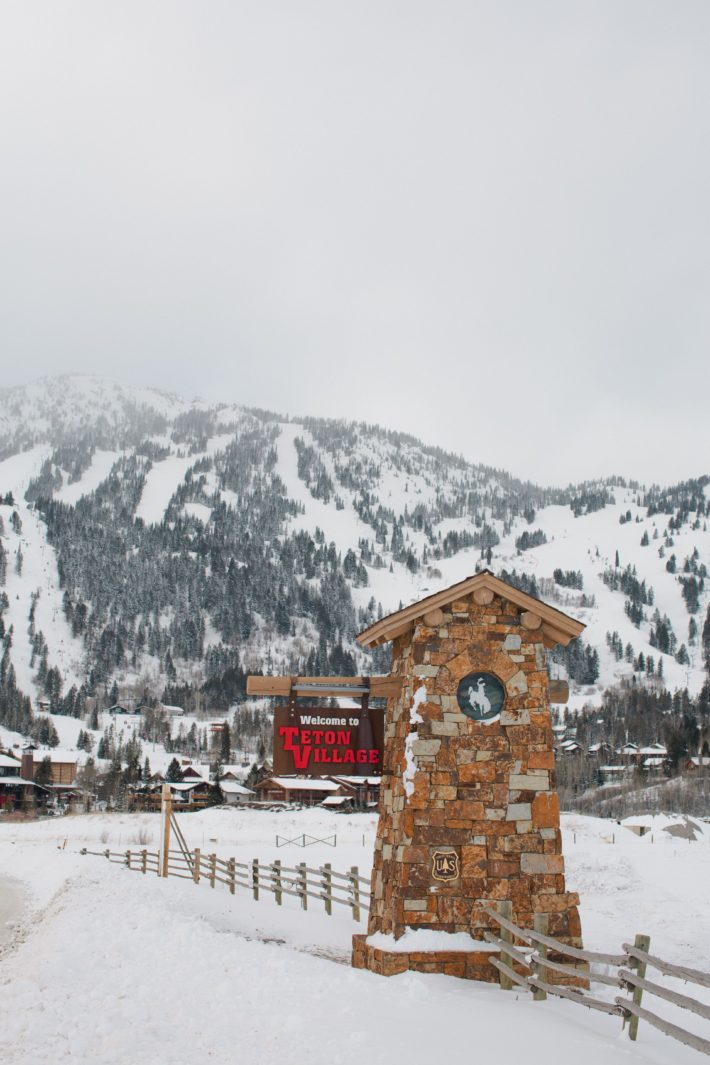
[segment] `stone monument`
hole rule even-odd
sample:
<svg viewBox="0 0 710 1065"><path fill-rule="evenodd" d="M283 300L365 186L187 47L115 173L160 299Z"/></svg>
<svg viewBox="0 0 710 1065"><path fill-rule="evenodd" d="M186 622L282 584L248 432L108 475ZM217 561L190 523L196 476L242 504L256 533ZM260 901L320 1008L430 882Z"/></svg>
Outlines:
<svg viewBox="0 0 710 1065"><path fill-rule="evenodd" d="M485 909L504 901L512 904L512 919L519 927L532 928L536 914L548 914L548 934L574 946L582 946L577 895L566 890L554 769L546 648L568 643L583 631L582 624L485 571L378 621L357 638L364 647L393 643L391 676L401 678L401 688L388 700L379 819L375 849L368 934L354 936L353 965L389 976L412 968L497 982L498 978L484 934L499 927Z"/></svg>

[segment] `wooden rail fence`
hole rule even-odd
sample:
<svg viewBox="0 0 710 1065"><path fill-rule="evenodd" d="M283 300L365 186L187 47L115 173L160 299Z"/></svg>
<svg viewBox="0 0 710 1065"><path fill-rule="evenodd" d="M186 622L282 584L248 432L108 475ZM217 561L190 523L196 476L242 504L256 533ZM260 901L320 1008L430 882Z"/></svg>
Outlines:
<svg viewBox="0 0 710 1065"><path fill-rule="evenodd" d="M282 905L284 894L300 899L302 910L308 910L308 899L323 903L326 915L333 915L333 904L349 907L353 920L361 921L363 911L369 911L370 897L369 879L360 876L358 867L354 866L346 873L337 872L328 862L319 868L310 867L304 862L285 867L278 859L269 864L260 863L256 858L247 863L218 857L215 853L205 854L198 848L191 850L168 850L167 875L192 881L197 884L207 882L212 889L218 883L225 885L233 895L238 888L250 891L255 900L259 900L261 891L273 894L277 904ZM105 850L96 852L83 848L80 854L100 856L134 871L162 875L162 856L157 852L145 849L120 851Z"/></svg>
<svg viewBox="0 0 710 1065"><path fill-rule="evenodd" d="M649 936L637 935L633 945L624 943L622 955L577 949L547 935L547 915L541 914L535 916L533 929L521 929L511 921L512 903L499 903L497 910L485 907L485 912L499 924L501 933L485 932L486 940L500 948L500 959L491 956L491 962L499 971L501 988L508 991L516 987L531 992L534 1000L544 1000L550 994L607 1014L620 1016L629 1026L629 1038L636 1040L639 1021L644 1021L669 1036L710 1057L710 1039L694 1034L641 1006L643 992L672 1005L689 1011L710 1022L710 1005L645 978L647 966L653 968L663 975L710 989L710 973L670 963L649 953L650 941ZM548 971L588 983L615 987L631 993L631 998L616 997L611 1001L587 994L585 989L550 983ZM591 966L602 966L615 972L601 971ZM571 964L558 960L558 956L572 960ZM583 963L583 968L573 962Z"/></svg>

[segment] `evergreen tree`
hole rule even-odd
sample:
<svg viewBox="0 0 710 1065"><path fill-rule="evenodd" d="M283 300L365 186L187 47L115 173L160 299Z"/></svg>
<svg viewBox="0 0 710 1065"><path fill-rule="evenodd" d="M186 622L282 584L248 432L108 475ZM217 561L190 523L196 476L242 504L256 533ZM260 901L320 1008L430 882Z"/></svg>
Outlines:
<svg viewBox="0 0 710 1065"><path fill-rule="evenodd" d="M40 762L34 773L34 779L37 784L47 789L51 785L53 780L52 769L52 763L50 755L45 755Z"/></svg>
<svg viewBox="0 0 710 1065"><path fill-rule="evenodd" d="M228 722L224 720L220 734L220 760L224 763L229 763L231 759L231 737L230 728Z"/></svg>
<svg viewBox="0 0 710 1065"><path fill-rule="evenodd" d="M181 769L180 764L176 758L172 758L165 775L165 780L170 783L178 783L183 781L183 773Z"/></svg>

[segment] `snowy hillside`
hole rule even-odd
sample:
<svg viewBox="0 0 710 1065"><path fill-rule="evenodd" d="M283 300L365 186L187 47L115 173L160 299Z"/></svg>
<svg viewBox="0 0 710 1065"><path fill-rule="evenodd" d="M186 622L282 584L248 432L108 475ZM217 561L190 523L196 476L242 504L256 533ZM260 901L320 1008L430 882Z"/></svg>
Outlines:
<svg viewBox="0 0 710 1065"><path fill-rule="evenodd" d="M387 668L386 652L368 656L353 643L356 632L380 615L487 567L584 620L588 627L578 649L552 663L552 671L573 680L572 706L599 699L602 688L634 675L639 685L699 692L706 678L703 633L709 597L705 567L709 554L707 478L668 489L613 482L545 489L378 427L311 420L301 424L235 405L212 407L150 390L131 390L101 379L66 377L0 393L0 585L5 594L2 623L17 687L34 698L46 695L62 713L77 713L76 700L107 692L116 679L125 698L170 694L179 700L201 687L217 711L235 702L246 669L316 672L380 671Z"/></svg>

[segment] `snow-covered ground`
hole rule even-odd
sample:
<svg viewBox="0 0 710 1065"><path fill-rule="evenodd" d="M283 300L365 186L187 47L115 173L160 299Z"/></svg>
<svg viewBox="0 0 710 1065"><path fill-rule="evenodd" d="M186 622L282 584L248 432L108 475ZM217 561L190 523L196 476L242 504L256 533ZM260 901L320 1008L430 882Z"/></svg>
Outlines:
<svg viewBox="0 0 710 1065"><path fill-rule="evenodd" d="M157 844L157 816L97 814L29 824L3 824L0 845L2 867L25 892L25 915L3 960L0 999L4 1059L14 1065L72 1062L184 1065L195 1060L239 1060L252 1065L338 1065L402 1062L421 1065L446 1058L495 1057L505 1063L598 1065L598 1061L678 1065L699 1060L697 1054L642 1024L637 1044L629 1043L619 1021L564 1002L534 1003L524 996L447 977L412 974L386 979L348 967L350 937L357 928L345 906L328 918L314 900L305 914L286 896L282 908L266 893L257 904L245 890L233 897L223 888L146 876L77 852L86 844L119 849ZM708 969L710 934L706 898L710 872L710 833L694 843L678 842L659 829L641 839L612 822L569 816L564 825L569 886L580 891L585 945L615 951L638 931L652 935L652 949L669 959ZM180 818L189 842L221 853L318 865L329 860L335 869L369 868L376 820L373 815L338 816L319 810L277 813L219 808ZM322 838L336 834L337 846L275 847L276 834L292 838L302 833ZM701 1032L689 1014L682 1023Z"/></svg>

